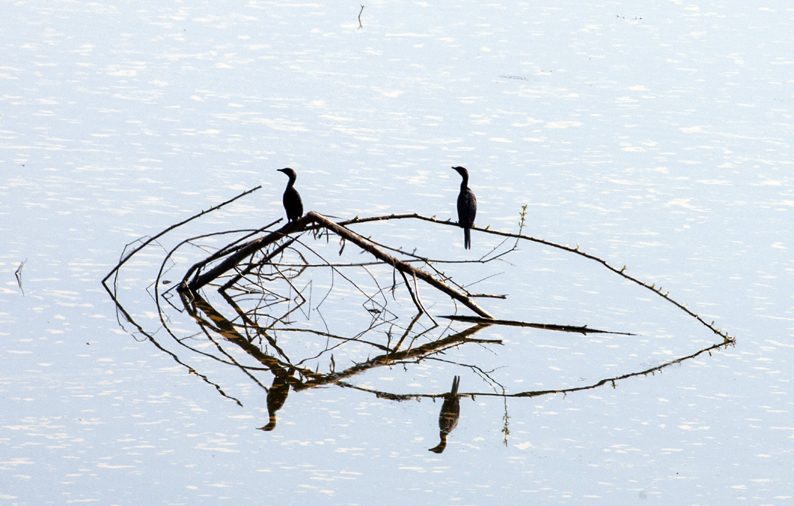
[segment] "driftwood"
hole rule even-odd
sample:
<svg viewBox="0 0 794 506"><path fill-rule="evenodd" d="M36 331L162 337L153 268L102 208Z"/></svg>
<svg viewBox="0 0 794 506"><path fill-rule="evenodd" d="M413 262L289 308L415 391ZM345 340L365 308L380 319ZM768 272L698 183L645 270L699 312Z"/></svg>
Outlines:
<svg viewBox="0 0 794 506"><path fill-rule="evenodd" d="M316 212L311 211L303 217L265 236L242 245L217 265L209 270L188 280L190 274L199 270L191 268L179 288L179 292L195 292L229 271L237 267L239 263L257 251L293 233L297 233L306 230L308 225L312 223L319 227L335 234L361 248L400 272L422 280L438 290L448 295L473 311L481 317L489 320L494 317L470 298L469 294L449 285L431 274L394 257L357 233L337 224ZM412 297L421 311L425 312L420 302L412 293Z"/></svg>
<svg viewBox="0 0 794 506"><path fill-rule="evenodd" d="M472 300L478 297L504 298L504 295L482 294L471 293L438 270L435 264L475 263L487 263L517 250L518 241L524 240L556 248L597 262L619 276L647 289L671 303L719 336L727 343L732 344L736 339L689 309L686 304L677 301L655 284L646 283L626 273L626 267L618 268L598 257L580 250L579 245L573 247L521 234L527 209L525 205L520 215L518 234L477 227L471 229L482 233L517 240L512 248L497 254L493 251L479 259L453 261L432 259L377 243L365 238L349 229L348 225L404 219L417 219L441 225L458 227L458 223L412 213L365 217L357 217L336 223L315 212L310 212L298 220L260 238L241 244L232 243L188 269L182 281L177 287L178 291L189 294L194 293L235 268L239 272L221 287L221 293L237 282L253 268L253 263L242 269L238 268L242 262L264 248L288 236L306 231L317 232L322 229L336 234L373 255L382 263L388 264L401 274L413 301L420 313L429 316L418 295L417 277L475 312L480 318L457 315L451 319L473 323L483 323L526 326L543 329L579 332L596 332L595 329L562 325L506 321L498 320ZM139 246L123 254L119 262L102 281L108 291L107 281L134 255L167 233L189 222L235 201L260 188L256 187L174 225L152 237L141 241ZM269 253L259 264L267 262L291 246L292 242L285 242ZM268 229L281 220L276 221L256 231L236 231L249 233L238 242ZM435 271L437 276L412 266L411 263L420 263ZM399 260L385 251L391 250L408 257L408 260ZM203 268L221 259L221 261L205 272ZM366 263L353 264L365 268ZM410 282L411 277L414 281L413 291ZM326 262L327 267L336 267L330 263ZM184 242L189 242L199 238L192 238ZM620 332L600 331L621 334Z"/></svg>
<svg viewBox="0 0 794 506"><path fill-rule="evenodd" d="M400 272L410 274L422 280L456 300L460 302L483 318L493 319L493 316L479 306L465 293L448 285L439 279L430 274L396 258L386 253L369 241L358 234L329 220L318 213L311 212L306 216L311 216L315 223L350 241L379 259L391 265Z"/></svg>
<svg viewBox="0 0 794 506"><path fill-rule="evenodd" d="M277 410L286 402L289 391L335 386L353 389L396 401L445 398L449 393L395 392L376 389L353 380L361 374L379 368L406 368L426 362L463 369L479 377L491 389L460 392L457 397L493 396L505 398L504 432L507 437L507 399L578 392L616 384L625 379L662 372L666 368L734 344L734 338L710 324L655 286L625 274L626 267L614 267L604 260L575 248L521 234L526 210L521 213L518 234L473 227L477 232L505 238L490 252L478 259L450 260L425 257L367 239L346 227L350 225L412 218L445 226L458 226L455 222L412 214L366 217L334 222L314 211L273 231L279 220L256 230L223 231L185 239L166 254L153 285L154 298L162 326L153 332L138 324L117 298L118 271L130 258L176 228L232 202L254 190L250 190L167 229L127 251L102 283L117 305L120 325L133 324L132 334L140 334L225 397L241 405L241 401L225 392L220 385L190 365L188 352L238 369L266 392L269 423L261 430L274 430ZM464 263L485 264L516 251L520 240L553 247L597 262L614 273L649 290L684 311L722 338L721 342L664 363L613 376L575 386L516 392L509 392L492 369L479 364L479 349L459 353L456 349L473 346L487 350L502 344L501 339L475 339L475 335L493 325L515 326L585 334L634 334L595 329L584 326L533 323L495 318L471 299L475 297L505 297L471 293L445 274L439 265ZM324 275L300 279L301 274L313 267L329 267L332 271L329 293L336 289L333 276L341 276L365 298L363 315L346 307L343 315L335 319L310 320L313 311L319 312L325 298L318 304L312 303L310 283ZM184 245L201 248L200 239L236 233L237 239L189 267L176 287L183 307L173 305L169 287L161 295L160 288L172 283L161 276ZM477 316L451 315L437 317L470 324L461 331L437 323L426 310L419 295L419 279L472 310ZM336 235L342 239L340 258L348 241L376 258L360 262L329 262L304 239L307 232L317 237ZM392 298L400 276L418 311L408 323L385 306L387 288L378 282L384 270L392 276ZM216 309L200 290L212 283L227 304ZM176 313L169 313L163 301L194 320L200 332L185 331ZM361 271L349 276L342 271L353 267L368 273L376 288L370 289L369 281L357 285ZM164 328L179 351L171 351L156 333ZM322 259L315 265L304 257L306 250ZM435 325L424 325L423 314L428 316ZM372 273L367 268L372 265L382 266ZM340 330L328 327L341 321ZM295 321L302 315L306 322Z"/></svg>
<svg viewBox="0 0 794 506"><path fill-rule="evenodd" d="M196 275L191 281L186 280L194 272L199 271L194 266L188 270L179 288L179 292L198 291L206 285L237 266L240 262L257 251L288 235L290 232L297 231L304 229L309 220L307 215L295 222L289 223L280 229L265 236L249 242L239 247L222 262L208 271L200 275ZM208 260L214 259L211 257L200 264L206 264Z"/></svg>

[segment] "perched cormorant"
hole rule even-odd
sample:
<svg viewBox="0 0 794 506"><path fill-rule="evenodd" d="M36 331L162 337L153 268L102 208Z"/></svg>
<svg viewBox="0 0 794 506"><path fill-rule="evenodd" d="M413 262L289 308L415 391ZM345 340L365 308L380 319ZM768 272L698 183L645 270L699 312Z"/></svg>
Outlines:
<svg viewBox="0 0 794 506"><path fill-rule="evenodd" d="M465 249L471 249L471 242L470 231L475 219L477 207L476 197L472 191L468 186L469 175L467 169L461 166L451 167L458 172L462 178L459 195L457 200L458 220L459 225L464 229L464 245Z"/></svg>
<svg viewBox="0 0 794 506"><path fill-rule="evenodd" d="M446 446L446 440L447 436L457 425L460 414L460 407L459 398L457 394L460 381L460 376L455 376L449 393L445 394L444 399L439 416L440 442L437 446L428 450L437 453L442 453Z"/></svg>
<svg viewBox="0 0 794 506"><path fill-rule="evenodd" d="M301 198L298 191L293 187L297 177L295 171L291 168L278 169L278 171L285 173L289 177L289 181L283 195L283 203L289 222L297 221L303 214L303 207Z"/></svg>

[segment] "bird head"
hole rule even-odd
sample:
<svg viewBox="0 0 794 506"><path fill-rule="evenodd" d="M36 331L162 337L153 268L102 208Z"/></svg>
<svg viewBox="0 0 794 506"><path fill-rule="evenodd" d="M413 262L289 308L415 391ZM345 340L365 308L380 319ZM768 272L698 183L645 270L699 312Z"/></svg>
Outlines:
<svg viewBox="0 0 794 506"><path fill-rule="evenodd" d="M468 176L468 172L466 168L461 166L456 166L452 167L452 169L458 172L461 176L466 177Z"/></svg>
<svg viewBox="0 0 794 506"><path fill-rule="evenodd" d="M290 179L292 179L296 178L296 172L291 168L283 168L277 170L287 175Z"/></svg>

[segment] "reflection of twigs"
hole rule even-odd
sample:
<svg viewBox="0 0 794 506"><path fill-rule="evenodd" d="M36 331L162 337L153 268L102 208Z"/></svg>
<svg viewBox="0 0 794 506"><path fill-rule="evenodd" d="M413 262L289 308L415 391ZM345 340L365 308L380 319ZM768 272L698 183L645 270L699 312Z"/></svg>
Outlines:
<svg viewBox="0 0 794 506"><path fill-rule="evenodd" d="M690 355L678 358L664 363L658 366L641 371L626 374L614 377L603 379L593 384L585 386L553 390L530 391L513 394L504 394L505 397L535 397L545 395L562 393L565 394L574 392L594 389L610 383L615 387L617 381L624 380L632 377L645 376L659 372L668 367L694 358L704 353L711 353L711 351L730 346L735 343L729 342L724 342L715 344L711 346L700 350ZM493 396L499 394L483 393L476 395Z"/></svg>
<svg viewBox="0 0 794 506"><path fill-rule="evenodd" d="M445 350L468 342L469 337L487 326L481 325L474 325L457 334L441 339L435 340L415 348L410 348L404 351L387 353L356 364L340 372L314 378L303 387L312 388L323 384L336 383L343 379L351 377L373 368L410 361L419 362L434 354L440 353ZM491 340L490 344L501 344L500 340Z"/></svg>
<svg viewBox="0 0 794 506"><path fill-rule="evenodd" d="M488 325L497 325L527 327L557 331L582 333L581 334L595 333L632 336L637 335L632 333L609 331L590 328L586 326L575 326L551 324L533 323L512 320L492 319L486 319L475 317L459 315L447 315L440 317L458 321Z"/></svg>
<svg viewBox="0 0 794 506"><path fill-rule="evenodd" d="M556 394L564 394L595 389L610 383L615 388L618 381L659 372L668 367L696 357L704 353L710 353L721 348L733 345L730 341L716 344L690 355L678 358L655 367L641 371L603 379L591 385L553 390L530 391L513 394L489 392L469 393L459 393L459 397L501 397L505 399L512 398L525 398ZM446 394L421 394L417 393L407 394L395 394L355 385L341 381L335 381L337 385L373 394L379 398L384 398L397 401L414 400L419 400L423 398L429 398L433 399L442 397ZM505 428L508 427L507 407L505 405ZM510 435L508 430L505 436Z"/></svg>
<svg viewBox="0 0 794 506"><path fill-rule="evenodd" d="M416 323L420 318L422 314L421 310L414 316L402 335L398 341L395 345L390 351L394 352L398 351L405 339L410 333Z"/></svg>
<svg viewBox="0 0 794 506"><path fill-rule="evenodd" d="M188 299L187 294L181 293L183 300L189 313L203 329L205 334L210 338L209 330L216 332L230 342L235 344L267 369L274 371L279 369L297 371L309 381L289 380L295 391L330 384L338 384L342 386L352 386L345 383L344 379L357 375L373 368L412 362L417 363L442 353L446 350L468 343L501 344L502 340L471 339L473 335L487 326L477 325L468 328L461 332L443 339L435 340L418 347L399 352L390 350L374 343L360 342L384 349L386 353L356 364L345 370L328 374L320 374L300 365L282 361L265 353L252 343L236 330L234 325L202 298L200 294L196 294L192 299ZM229 360L220 360L220 362L235 365L249 375L251 370L257 370L261 368L242 365L225 351L220 350ZM198 308L208 316L208 320L200 317L197 313ZM349 340L338 336L328 336L336 339ZM220 349L220 344L212 340ZM314 334L323 334L314 330ZM256 381L261 386L265 387Z"/></svg>
<svg viewBox="0 0 794 506"><path fill-rule="evenodd" d="M256 325L249 317L226 292L221 292L221 295L242 320L245 324L246 330L251 329L256 330L256 335L260 337L260 344L261 342L261 337L264 336L268 344L275 349L278 354L288 361L290 361L286 354L273 338L263 329Z"/></svg>
<svg viewBox="0 0 794 506"><path fill-rule="evenodd" d="M155 282L155 302L162 325L171 336L181 345L191 349L195 352L222 362L224 361L208 353L191 348L183 343L180 339L177 338L168 325L165 319L165 313L161 310L159 291L160 281L164 266L172 254L183 244L198 239L192 238L182 242L169 252L161 264L159 272ZM190 304L194 299L201 303L203 300L197 292L193 293L189 293L183 290L181 291L178 290L185 308L190 312Z"/></svg>
<svg viewBox="0 0 794 506"><path fill-rule="evenodd" d="M213 337L209 331L211 328L227 339L232 340L236 340L240 339L247 341L234 329L232 325L223 325L229 321L225 319L219 320L212 314L208 314L209 318L217 324L218 328L212 328L207 321L200 318L195 310L191 310L186 299L185 301L189 312L194 319L203 323L200 326L207 339L214 344L218 352L226 356L228 360L226 363L233 364L252 380L256 384L262 388L267 390L253 374L244 366L237 361L232 355L228 353L220 343ZM198 304L200 300L199 296L190 301L194 304ZM183 293L182 298L186 297Z"/></svg>
<svg viewBox="0 0 794 506"><path fill-rule="evenodd" d="M506 388L490 374L494 372L494 370L487 371L480 367L474 364L461 363L437 357L431 357L428 359L450 364L462 368L467 368L477 375L485 382L490 385L494 392L501 390L502 393L506 393ZM502 340L476 339L467 339L467 343L488 344L502 344Z"/></svg>
<svg viewBox="0 0 794 506"><path fill-rule="evenodd" d="M364 5L361 5L361 9L358 15L359 27L359 29L363 28L362 22L361 19L361 14L362 14L364 9Z"/></svg>
<svg viewBox="0 0 794 506"><path fill-rule="evenodd" d="M103 281L103 285L116 306L117 311L130 323L137 328L138 332L144 336L161 351L167 354L177 363L187 369L190 374L194 374L200 378L206 383L213 386L223 397L235 401L240 407L243 404L237 399L225 393L223 389L217 384L213 382L205 375L200 373L190 366L185 363L174 353L166 349L158 342L134 320L124 308L109 287Z"/></svg>
<svg viewBox="0 0 794 506"><path fill-rule="evenodd" d="M387 346L374 342L361 339L362 336L376 328L377 327L372 326L352 337L347 337L311 329L300 328L288 328L272 329L281 332L308 333L344 342L356 342L368 345L386 352L390 351Z"/></svg>
<svg viewBox="0 0 794 506"><path fill-rule="evenodd" d="M277 359L263 352L256 346L250 342L236 330L232 324L210 304L203 299L199 294L195 294L194 298L188 301L183 293L183 299L190 314L194 318L206 332L206 328L209 324L198 316L195 309L199 309L210 318L214 325L213 329L227 340L236 344L253 358L271 371L277 368L284 368L285 364ZM241 365L234 361L232 363L244 371L250 367ZM223 352L226 356L231 358L228 353Z"/></svg>

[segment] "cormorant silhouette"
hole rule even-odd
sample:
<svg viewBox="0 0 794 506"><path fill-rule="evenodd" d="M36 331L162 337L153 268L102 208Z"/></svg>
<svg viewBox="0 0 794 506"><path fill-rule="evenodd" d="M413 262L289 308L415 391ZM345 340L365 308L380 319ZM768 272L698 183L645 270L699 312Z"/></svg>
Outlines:
<svg viewBox="0 0 794 506"><path fill-rule="evenodd" d="M449 393L445 394L444 399L439 416L440 443L435 447L428 450L439 454L443 452L446 446L446 440L447 436L457 425L460 414L460 407L459 398L457 394L460 381L460 376L455 376Z"/></svg>
<svg viewBox="0 0 794 506"><path fill-rule="evenodd" d="M474 224L477 208L476 196L468 186L469 175L467 169L461 166L451 167L458 172L462 178L459 195L457 200L458 222L460 226L464 229L464 245L465 249L471 249L471 238L470 236L471 228Z"/></svg>
<svg viewBox="0 0 794 506"><path fill-rule="evenodd" d="M283 195L283 203L289 222L297 221L303 214L303 206L301 198L298 192L294 187L294 184L296 180L296 172L291 168L284 168L282 169L277 169L290 177L288 183Z"/></svg>

